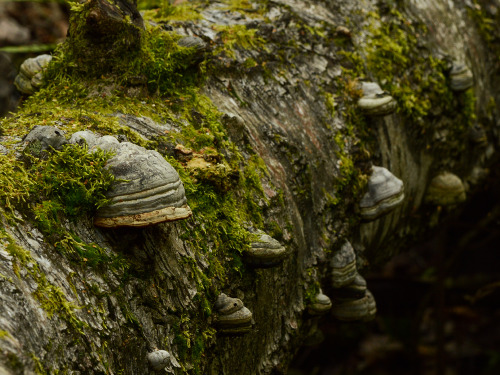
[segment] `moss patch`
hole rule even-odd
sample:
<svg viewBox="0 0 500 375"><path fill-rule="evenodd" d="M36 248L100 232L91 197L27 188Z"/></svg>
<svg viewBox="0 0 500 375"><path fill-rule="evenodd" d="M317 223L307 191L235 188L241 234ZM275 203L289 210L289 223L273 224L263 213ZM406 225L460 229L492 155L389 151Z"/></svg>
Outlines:
<svg viewBox="0 0 500 375"><path fill-rule="evenodd" d="M68 301L63 291L49 282L45 275L39 267L37 262L32 257L30 252L16 244L15 240L2 228L0 234L0 238L7 241L6 251L14 258L14 263L13 268L18 277L20 277L19 271L22 266L37 284L37 288L32 296L39 302L41 306L46 312L49 318L56 314L78 332L83 333L82 329L87 325L75 315L75 310L79 307Z"/></svg>

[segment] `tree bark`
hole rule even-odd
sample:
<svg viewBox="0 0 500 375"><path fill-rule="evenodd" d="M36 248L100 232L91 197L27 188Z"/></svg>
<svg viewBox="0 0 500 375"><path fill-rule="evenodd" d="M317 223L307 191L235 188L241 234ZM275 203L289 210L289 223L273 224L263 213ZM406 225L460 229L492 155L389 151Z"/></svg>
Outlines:
<svg viewBox="0 0 500 375"><path fill-rule="evenodd" d="M199 36L212 47L212 57L207 57L208 77L201 89L221 113L220 121L231 144L238 148L246 161L255 155L263 160L267 173L259 174L263 195L253 197L264 222L260 227L280 241L290 254L280 266L264 269L243 268L243 273L229 273L231 279L214 281L209 292L201 290L199 279L209 271L208 257L191 246L186 236L203 222L195 214L188 224L164 223L145 228L99 229L86 217L60 223L84 243L96 244L111 254L124 256L132 267L125 272L118 267L95 268L71 261L53 247L28 214L15 223L3 219L4 235L0 249L0 374L58 373L105 374L144 374L152 372L145 356L156 348L170 352L171 361L164 371L174 374L284 374L297 349L315 336L320 319L336 320L332 312L318 318L309 312L311 292L323 291L336 305L331 259L348 239L355 249L359 273L381 264L460 211L460 204L446 206L425 202L427 189L434 177L445 170L459 176L469 198L488 177L498 158L500 94L499 31L490 24L500 13L499 1L337 1L275 0L229 9L220 3L210 2L196 8L203 18L169 23L178 34ZM104 62L141 47L144 30L141 16L130 2L91 1L85 19L74 17L67 44L78 65L96 63L106 74L114 70ZM385 167L404 182L404 202L388 214L369 222L360 219L359 203L365 193L372 165ZM237 336L215 333L218 315L213 306L218 292L240 298L253 315L251 332ZM364 116L356 105L360 94L355 83L358 78L378 83L395 97L399 110L384 116ZM132 114L121 122L146 138L157 141L159 132L182 126L155 122ZM466 91L452 91L449 61L466 63L473 75L474 85ZM253 32L250 44L219 50L230 39L235 24ZM61 303L50 312L37 296L38 290ZM22 248L31 257L24 267L11 249ZM204 314L199 295L207 295L213 313ZM94 68L80 71L94 76ZM439 86L427 79L443 80ZM216 249L217 244L207 243L207 248ZM394 71L398 76L380 76Z"/></svg>

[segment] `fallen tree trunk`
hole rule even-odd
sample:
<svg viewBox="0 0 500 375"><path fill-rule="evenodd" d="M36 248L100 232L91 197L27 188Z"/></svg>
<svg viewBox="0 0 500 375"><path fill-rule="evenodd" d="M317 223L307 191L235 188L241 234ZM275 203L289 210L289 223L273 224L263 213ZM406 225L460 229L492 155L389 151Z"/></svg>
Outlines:
<svg viewBox="0 0 500 375"><path fill-rule="evenodd" d="M4 152L2 178L6 188L0 196L4 205L0 253L0 373L147 373L152 370L146 356L157 348L171 354L164 370L171 373L250 374L285 373L295 351L315 333L319 319L372 319L374 304L360 274L394 255L457 212L462 202L484 182L498 157L499 65L498 31L492 27L499 5L493 1L455 2L349 2L293 1L184 3L139 15L131 3L94 0L74 5L68 39L55 53L40 91L27 98L17 113L2 122ZM99 136L111 134L162 154L180 174L193 215L187 219L137 228L98 228L92 223L102 202L95 197L106 192L104 163L79 150L78 146L62 146L61 152L19 139L36 125L52 125L65 132L64 143L75 131L89 130ZM233 317L218 304L220 294L240 299L252 315L250 328L247 313ZM268 255L249 261L253 248L284 248L286 256ZM373 177L377 167L385 167L380 192ZM377 83L382 89L363 90L363 82Z"/></svg>

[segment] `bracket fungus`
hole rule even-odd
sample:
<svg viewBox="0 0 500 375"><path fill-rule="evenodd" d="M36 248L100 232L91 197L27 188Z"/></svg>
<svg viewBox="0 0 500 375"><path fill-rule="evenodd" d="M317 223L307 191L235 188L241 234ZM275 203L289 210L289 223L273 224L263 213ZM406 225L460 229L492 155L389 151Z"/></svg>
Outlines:
<svg viewBox="0 0 500 375"><path fill-rule="evenodd" d="M162 350L155 349L155 350L147 354L147 359L150 367L155 371L159 371L165 368L170 362L170 355L168 351Z"/></svg>
<svg viewBox="0 0 500 375"><path fill-rule="evenodd" d="M220 333L229 334L243 334L250 331L252 324L252 314L249 309L245 307L240 299L230 297L223 293L218 296L218 297L215 303L215 308L218 314L216 321L216 325Z"/></svg>
<svg viewBox="0 0 500 375"><path fill-rule="evenodd" d="M332 315L337 319L343 321L367 321L373 319L376 313L376 305L374 297L368 289L362 298L356 299L348 299L344 300L340 299L336 300L332 306Z"/></svg>
<svg viewBox="0 0 500 375"><path fill-rule="evenodd" d="M461 63L454 63L451 70L449 74L450 78L450 86L453 91L464 91L473 86L473 75L471 71L465 64Z"/></svg>
<svg viewBox="0 0 500 375"><path fill-rule="evenodd" d="M361 82L362 97L358 101L358 106L366 115L381 116L387 115L393 113L397 107L397 103L393 97L387 92L382 90L378 84L373 82Z"/></svg>
<svg viewBox="0 0 500 375"><path fill-rule="evenodd" d="M333 298L344 299L358 299L364 297L367 289L367 283L365 279L357 272L354 280L349 284L341 288L335 290Z"/></svg>
<svg viewBox="0 0 500 375"><path fill-rule="evenodd" d="M308 307L308 311L310 315L321 315L325 313L330 310L332 306L331 299L323 293L321 289L320 289L318 293L319 294L316 294Z"/></svg>
<svg viewBox="0 0 500 375"><path fill-rule="evenodd" d="M475 123L469 130L469 138L472 143L480 147L486 147L488 144L488 138L485 130L483 126L482 127L479 123Z"/></svg>
<svg viewBox="0 0 500 375"><path fill-rule="evenodd" d="M67 143L67 141L64 135L64 131L63 131L56 127L52 126L47 126L36 125L32 129L26 136L23 141L27 143L32 143L37 142L39 147L40 151L49 149L50 148L59 149L63 145Z"/></svg>
<svg viewBox="0 0 500 375"><path fill-rule="evenodd" d="M390 171L383 167L373 166L371 175L368 182L368 190L361 200L359 205L360 209L360 213L363 220L368 221L374 220L394 209L403 202L404 196L404 186L402 181L393 175Z"/></svg>
<svg viewBox="0 0 500 375"><path fill-rule="evenodd" d="M46 68L49 64L52 59L52 56L47 54L43 54L33 58L29 58L21 64L19 74L15 78L14 84L19 91L25 94L32 94L41 86L43 78L43 73Z"/></svg>
<svg viewBox="0 0 500 375"><path fill-rule="evenodd" d="M454 174L449 172L442 172L432 179L426 193L425 200L429 203L442 206L448 206L457 204L465 201L466 197L465 188L460 178Z"/></svg>
<svg viewBox="0 0 500 375"><path fill-rule="evenodd" d="M350 242L346 241L342 246L339 251L335 252L333 256L330 261L330 264L332 268L332 288L341 288L352 283L357 274L356 269L356 255L352 246Z"/></svg>
<svg viewBox="0 0 500 375"><path fill-rule="evenodd" d="M108 160L106 166L116 179L111 188L105 195L110 199L110 204L98 210L93 223L97 226L111 228L126 226L127 227L142 227L164 222L188 218L192 213L188 205L183 185L177 172L158 152L144 148L129 142L120 142L112 136L96 137L95 139L89 131L74 133L69 142L76 143L86 140L90 152L97 147L116 154Z"/></svg>
<svg viewBox="0 0 500 375"><path fill-rule="evenodd" d="M332 268L331 279L333 289L334 288L341 288L352 283L357 274L356 265L356 256L353 248L350 242L346 241L341 248L341 249L336 252L331 259L330 263Z"/></svg>
<svg viewBox="0 0 500 375"><path fill-rule="evenodd" d="M276 266L282 263L285 258L287 257L288 253L285 247L281 245L281 243L275 239L261 231L257 231L258 239L250 244L250 249L243 253L243 260L249 265L258 268L268 268Z"/></svg>

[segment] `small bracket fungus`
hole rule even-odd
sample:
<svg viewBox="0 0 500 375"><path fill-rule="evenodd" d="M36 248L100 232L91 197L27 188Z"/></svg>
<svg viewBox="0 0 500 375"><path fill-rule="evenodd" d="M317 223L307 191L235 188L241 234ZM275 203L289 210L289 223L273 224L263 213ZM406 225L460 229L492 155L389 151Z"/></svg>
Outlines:
<svg viewBox="0 0 500 375"><path fill-rule="evenodd" d="M43 73L46 68L49 64L52 58L51 55L44 54L34 57L36 58L29 58L22 63L20 67L20 72L16 77L14 83L19 91L25 94L32 94L41 86L43 77Z"/></svg>
<svg viewBox="0 0 500 375"><path fill-rule="evenodd" d="M308 306L308 310L309 314L314 315L321 315L325 313L331 309L332 305L330 298L324 294L323 293L321 289L320 289L318 293L311 302L312 303Z"/></svg>
<svg viewBox="0 0 500 375"><path fill-rule="evenodd" d="M252 314L249 309L245 307L240 299L229 297L223 293L218 296L218 297L215 303L215 308L218 314L216 321L216 325L220 333L229 334L243 334L250 331L252 324Z"/></svg>
<svg viewBox="0 0 500 375"><path fill-rule="evenodd" d="M258 240L250 244L250 249L244 252L243 257L244 261L249 265L258 268L267 268L276 266L282 263L285 258L287 257L288 253L285 247L278 241L259 230L256 234L259 236Z"/></svg>
<svg viewBox="0 0 500 375"><path fill-rule="evenodd" d="M477 123L469 129L469 138L472 143L480 147L486 147L488 144L488 138L485 130L484 127Z"/></svg>
<svg viewBox="0 0 500 375"><path fill-rule="evenodd" d="M433 178L427 190L425 201L436 205L447 206L454 205L465 201L466 197L465 188L460 178L454 174L449 172L442 172Z"/></svg>
<svg viewBox="0 0 500 375"><path fill-rule="evenodd" d="M343 321L367 321L373 319L376 313L376 304L372 294L368 289L363 297L358 299L336 300L332 307L332 315L337 319Z"/></svg>
<svg viewBox="0 0 500 375"><path fill-rule="evenodd" d="M461 63L454 63L450 72L450 86L453 91L464 91L473 86L473 75L471 71L465 64Z"/></svg>
<svg viewBox="0 0 500 375"><path fill-rule="evenodd" d="M111 201L109 205L99 209L94 220L96 226L112 228L125 226L132 227L142 227L168 221L173 221L188 218L192 213L187 203L183 185L177 172L158 152L144 148L129 142L120 142L112 136L94 137L89 131L74 133L69 142L75 143L86 142L91 153L93 149L98 148L116 153L108 161L106 166L116 179L110 190L105 194Z"/></svg>
<svg viewBox="0 0 500 375"><path fill-rule="evenodd" d="M155 371L159 371L165 368L170 362L170 355L168 351L162 350L155 349L155 350L147 354L147 359L150 367Z"/></svg>
<svg viewBox="0 0 500 375"><path fill-rule="evenodd" d="M68 143L64 135L64 132L56 127L52 126L44 126L36 125L26 136L22 141L29 143L37 142L39 147L39 151L46 150L50 148L58 149L64 144Z"/></svg>
<svg viewBox="0 0 500 375"><path fill-rule="evenodd" d="M346 241L339 251L336 252L331 259L332 275L331 280L333 288L341 288L353 282L354 278L355 278L357 273L356 266L356 256L353 248L350 242Z"/></svg>
<svg viewBox="0 0 500 375"><path fill-rule="evenodd" d="M373 82L361 82L361 89L364 95L358 101L358 106L366 115L381 116L387 115L393 113L397 107L397 103L393 97L387 92L382 90L378 84Z"/></svg>
<svg viewBox="0 0 500 375"><path fill-rule="evenodd" d="M368 182L368 191L362 198L359 206L362 219L369 221L374 220L389 212L401 204L404 198L404 186L402 181L393 175L390 171L383 167L373 166L371 175Z"/></svg>

